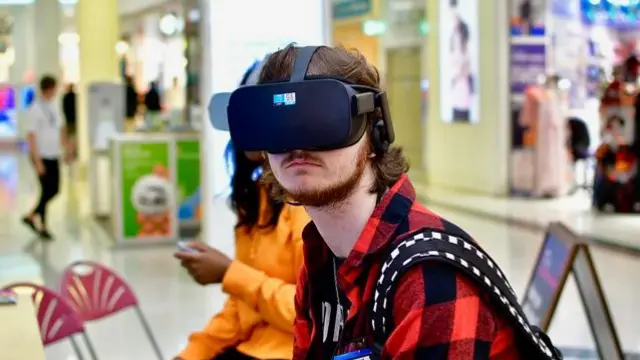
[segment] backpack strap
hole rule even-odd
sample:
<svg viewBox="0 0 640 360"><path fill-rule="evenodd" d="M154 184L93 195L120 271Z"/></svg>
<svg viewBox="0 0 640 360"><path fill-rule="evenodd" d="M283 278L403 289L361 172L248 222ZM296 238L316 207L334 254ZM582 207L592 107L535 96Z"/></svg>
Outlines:
<svg viewBox="0 0 640 360"><path fill-rule="evenodd" d="M531 358L535 359L562 360L562 355L553 345L548 337L536 327L529 325L525 315L519 304L514 291L499 268L485 252L468 240L429 229L423 229L410 235L403 240L393 245L391 252L383 264L378 282L375 287L372 314L372 326L375 343L374 349L381 350L390 332L392 318L391 307L396 286L401 276L414 266L426 261L437 261L451 265L463 273L489 295L499 311L505 314L516 328L517 338L523 339L535 353Z"/></svg>

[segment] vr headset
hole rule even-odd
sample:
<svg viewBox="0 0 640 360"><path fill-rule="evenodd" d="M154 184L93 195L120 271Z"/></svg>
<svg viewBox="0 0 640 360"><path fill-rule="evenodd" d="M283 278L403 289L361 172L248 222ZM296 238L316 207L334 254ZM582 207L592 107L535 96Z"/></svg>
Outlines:
<svg viewBox="0 0 640 360"><path fill-rule="evenodd" d="M341 78L326 76L318 77L306 76L309 64L318 46L296 48L297 54L290 79L276 82L240 87L225 98L219 94L213 98L210 104L210 115L220 117L219 110L228 101L227 111L228 127L235 148L244 151L265 151L271 153L281 153L297 150L318 151L340 149L354 144L362 138L368 126L372 127L372 142L377 153L385 152L394 139L394 133L386 94L379 89L355 84Z"/></svg>

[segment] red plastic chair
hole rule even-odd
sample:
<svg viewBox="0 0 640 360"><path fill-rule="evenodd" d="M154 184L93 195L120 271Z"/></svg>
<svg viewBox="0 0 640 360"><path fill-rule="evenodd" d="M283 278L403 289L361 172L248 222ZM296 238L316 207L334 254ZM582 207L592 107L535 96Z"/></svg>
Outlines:
<svg viewBox="0 0 640 360"><path fill-rule="evenodd" d="M32 298L36 311L42 342L45 347L64 339L68 338L78 358L83 360L84 358L77 343L74 338L74 335L79 334L83 337L87 348L93 360L98 360L92 344L86 334L83 322L66 300L53 290L31 283L13 283L3 289L15 292L16 289L28 289L32 291Z"/></svg>
<svg viewBox="0 0 640 360"><path fill-rule="evenodd" d="M108 317L125 309L132 307L135 311L149 339L158 359L163 360L162 353L147 321L139 306L138 300L131 288L122 278L110 269L100 264L90 261L77 261L66 267L62 275L60 289L61 295L70 302L83 321L88 322Z"/></svg>

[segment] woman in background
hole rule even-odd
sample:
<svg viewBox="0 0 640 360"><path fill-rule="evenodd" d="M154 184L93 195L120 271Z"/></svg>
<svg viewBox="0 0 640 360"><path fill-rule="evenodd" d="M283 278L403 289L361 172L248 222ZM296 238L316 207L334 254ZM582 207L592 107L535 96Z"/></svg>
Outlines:
<svg viewBox="0 0 640 360"><path fill-rule="evenodd" d="M221 283L223 291L229 295L223 309L210 320L205 329L191 334L188 345L176 358L181 360L230 359L288 359L292 358L295 285L299 269L302 263L302 230L310 220L304 209L275 201L269 195L269 189L259 183L260 172L263 159L261 153L244 153L234 151L231 142L227 148L227 159L232 159L235 166L232 178L231 206L237 215L235 230L236 252L235 260L230 259L219 251L199 242L192 242L187 245L198 251L194 253L180 252L175 254L197 283L204 285Z"/></svg>

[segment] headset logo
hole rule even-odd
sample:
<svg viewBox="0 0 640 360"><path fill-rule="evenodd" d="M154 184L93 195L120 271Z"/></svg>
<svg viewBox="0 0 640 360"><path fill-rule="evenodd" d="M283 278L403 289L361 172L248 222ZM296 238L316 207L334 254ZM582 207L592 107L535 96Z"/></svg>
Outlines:
<svg viewBox="0 0 640 360"><path fill-rule="evenodd" d="M296 94L293 92L289 93L279 94L274 94L273 97L273 105L276 106L282 106L282 105L286 106L295 105L296 103Z"/></svg>

